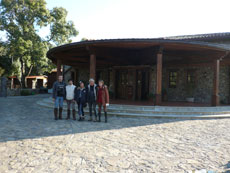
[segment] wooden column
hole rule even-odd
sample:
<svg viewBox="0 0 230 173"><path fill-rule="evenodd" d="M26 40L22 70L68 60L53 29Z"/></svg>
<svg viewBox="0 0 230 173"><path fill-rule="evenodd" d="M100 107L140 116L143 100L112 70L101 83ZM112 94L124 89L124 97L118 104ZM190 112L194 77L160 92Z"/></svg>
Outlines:
<svg viewBox="0 0 230 173"><path fill-rule="evenodd" d="M219 104L219 81L220 65L220 60L215 60L213 64L214 69L213 67L214 72L213 85L212 101L212 106L218 106Z"/></svg>
<svg viewBox="0 0 230 173"><path fill-rule="evenodd" d="M156 105L161 105L162 99L162 53L158 53L157 56L157 77L156 92Z"/></svg>
<svg viewBox="0 0 230 173"><path fill-rule="evenodd" d="M93 54L91 54L90 57L90 78L94 78L92 79L96 80L95 76L96 78L96 56Z"/></svg>
<svg viewBox="0 0 230 173"><path fill-rule="evenodd" d="M57 80L58 78L61 74L61 63L62 63L60 59L57 59Z"/></svg>

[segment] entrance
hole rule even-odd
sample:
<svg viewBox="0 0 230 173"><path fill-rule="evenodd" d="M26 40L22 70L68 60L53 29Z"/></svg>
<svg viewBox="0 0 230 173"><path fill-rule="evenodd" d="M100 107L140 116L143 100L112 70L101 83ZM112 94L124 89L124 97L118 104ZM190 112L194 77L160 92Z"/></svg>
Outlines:
<svg viewBox="0 0 230 173"><path fill-rule="evenodd" d="M137 68L139 67L134 68L130 68L130 70L127 66L127 68L119 69L116 70L116 97L117 99L132 100L147 100L149 92L149 69L147 68Z"/></svg>

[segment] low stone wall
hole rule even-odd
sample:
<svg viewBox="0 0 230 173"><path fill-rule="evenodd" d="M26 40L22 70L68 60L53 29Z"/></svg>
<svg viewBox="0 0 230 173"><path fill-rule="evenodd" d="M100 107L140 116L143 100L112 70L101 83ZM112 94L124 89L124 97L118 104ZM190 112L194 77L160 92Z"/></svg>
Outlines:
<svg viewBox="0 0 230 173"><path fill-rule="evenodd" d="M30 95L39 94L39 89L23 89L20 88L16 89L7 89L7 96L18 96L23 95L23 91L25 95Z"/></svg>

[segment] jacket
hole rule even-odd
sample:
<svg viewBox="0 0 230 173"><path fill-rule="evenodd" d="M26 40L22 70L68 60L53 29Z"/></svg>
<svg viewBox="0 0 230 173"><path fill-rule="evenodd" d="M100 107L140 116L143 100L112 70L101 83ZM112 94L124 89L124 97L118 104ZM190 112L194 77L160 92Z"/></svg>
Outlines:
<svg viewBox="0 0 230 173"><path fill-rule="evenodd" d="M101 97L102 101L102 105L105 106L106 106L107 103L109 103L109 95L108 88L105 84L103 87L102 85L102 91L100 96L99 94L100 92L98 92L97 99L98 101L99 97ZM98 91L99 91L99 87L98 86Z"/></svg>
<svg viewBox="0 0 230 173"><path fill-rule="evenodd" d="M82 103L83 105L87 103L87 92L85 88L84 87L81 91L81 89L76 87L74 93L75 93L74 96L75 101L79 104ZM81 98L80 96L81 93Z"/></svg>
<svg viewBox="0 0 230 173"><path fill-rule="evenodd" d="M90 85L88 85L86 89L87 95L87 102L93 102L97 100L97 91L98 93L97 89L98 89L96 84L94 84L94 100L91 100L90 95Z"/></svg>
<svg viewBox="0 0 230 173"><path fill-rule="evenodd" d="M63 82L56 81L55 83L54 81L53 88L53 93L52 94L54 99L56 99L58 95L58 92L62 92L60 93L64 96L62 96L65 100L66 96L66 84Z"/></svg>
<svg viewBox="0 0 230 173"><path fill-rule="evenodd" d="M75 92L74 94L76 86L74 85L66 85L65 89L66 87L66 100L73 100L74 98Z"/></svg>

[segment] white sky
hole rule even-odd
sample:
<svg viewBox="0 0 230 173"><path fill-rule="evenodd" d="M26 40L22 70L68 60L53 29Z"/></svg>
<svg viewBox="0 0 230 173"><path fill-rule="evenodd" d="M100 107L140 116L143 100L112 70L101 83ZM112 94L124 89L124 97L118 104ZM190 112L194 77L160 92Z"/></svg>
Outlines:
<svg viewBox="0 0 230 173"><path fill-rule="evenodd" d="M68 19L74 21L76 27L80 34L72 40L79 41L84 37L90 39L128 38L150 38L166 36L186 35L193 34L211 33L220 32L228 32L230 28L230 0L47 0L48 9L50 9L56 6L66 8L68 12ZM46 35L48 31L44 30L42 35Z"/></svg>
<svg viewBox="0 0 230 173"><path fill-rule="evenodd" d="M49 8L56 6L62 6L69 11L68 19L73 20L80 33L74 40L77 41L84 37L91 39L118 38L149 38L167 36L194 34L221 32L228 32L230 28L230 0L64 0L47 0Z"/></svg>

